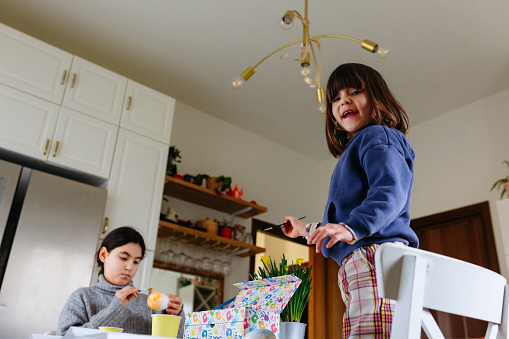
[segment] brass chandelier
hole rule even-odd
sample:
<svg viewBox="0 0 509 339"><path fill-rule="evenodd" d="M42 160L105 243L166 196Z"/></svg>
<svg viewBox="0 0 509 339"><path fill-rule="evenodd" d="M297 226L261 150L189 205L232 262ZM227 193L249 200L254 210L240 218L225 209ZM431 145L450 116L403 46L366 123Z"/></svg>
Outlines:
<svg viewBox="0 0 509 339"><path fill-rule="evenodd" d="M326 110L325 101L325 92L320 83L321 72L320 45L322 38L336 38L345 39L359 43L362 48L383 58L388 54L388 50L382 48L377 44L369 40L362 40L342 35L328 34L309 36L309 29L310 22L308 18L308 0L305 0L305 11L303 16L298 12L294 10L288 10L281 19L280 26L282 29L287 30L291 28L296 18L300 20L303 26L303 38L286 44L276 49L264 57L252 67L248 67L240 76L233 80L232 84L234 88L238 88L254 74L256 68L267 59L276 53L294 44L301 43L301 54L300 58L301 72L304 81L311 87L316 89L316 94L320 112L324 114ZM310 75L311 55L312 55L315 68L315 77L311 79ZM314 52L316 47L318 53Z"/></svg>

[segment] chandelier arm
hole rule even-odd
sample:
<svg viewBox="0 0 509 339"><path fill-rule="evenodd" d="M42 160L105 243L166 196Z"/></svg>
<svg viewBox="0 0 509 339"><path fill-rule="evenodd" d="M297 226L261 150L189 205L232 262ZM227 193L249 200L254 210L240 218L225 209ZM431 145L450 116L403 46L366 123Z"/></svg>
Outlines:
<svg viewBox="0 0 509 339"><path fill-rule="evenodd" d="M319 35L311 36L310 35L309 40L322 38L338 38L350 40L362 44L363 42L361 40L347 36L341 35L325 34L323 35ZM267 55L258 62L253 68L254 69L257 67L264 61L271 56L285 48L300 42L303 42L304 39L299 39L284 45L278 48Z"/></svg>
<svg viewBox="0 0 509 339"><path fill-rule="evenodd" d="M252 67L254 69L260 65L260 64L271 56L285 48L295 44L303 41L303 39L301 39L289 43L282 46L273 51L260 60L259 62Z"/></svg>
<svg viewBox="0 0 509 339"><path fill-rule="evenodd" d="M361 44L364 42L360 40L352 37L341 35L328 34L325 34L321 35L309 36L310 41L311 39L328 38L338 38L345 39L349 40L354 41Z"/></svg>

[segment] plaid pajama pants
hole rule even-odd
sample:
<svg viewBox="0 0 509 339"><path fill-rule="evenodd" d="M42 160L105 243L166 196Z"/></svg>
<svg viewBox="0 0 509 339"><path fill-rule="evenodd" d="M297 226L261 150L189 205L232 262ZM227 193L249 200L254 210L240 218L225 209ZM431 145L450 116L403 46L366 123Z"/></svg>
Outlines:
<svg viewBox="0 0 509 339"><path fill-rule="evenodd" d="M378 297L376 274L374 262L375 252L379 244L372 244L357 249L344 259L340 268L338 275L338 282L346 309L343 320L343 338L359 338L366 339L370 338L375 339L390 338L391 325L395 308L395 301Z"/></svg>

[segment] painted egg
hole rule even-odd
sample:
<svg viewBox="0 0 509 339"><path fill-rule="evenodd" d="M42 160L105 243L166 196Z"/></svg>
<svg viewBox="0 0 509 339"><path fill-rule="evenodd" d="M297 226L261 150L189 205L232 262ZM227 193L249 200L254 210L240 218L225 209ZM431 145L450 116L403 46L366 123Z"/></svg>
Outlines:
<svg viewBox="0 0 509 339"><path fill-rule="evenodd" d="M275 339L276 337L274 333L272 331L264 329L257 329L250 332L246 335L245 339Z"/></svg>
<svg viewBox="0 0 509 339"><path fill-rule="evenodd" d="M148 296L147 303L149 307L153 310L159 311L163 310L167 308L170 300L168 296L168 295L165 294L160 292L153 292Z"/></svg>

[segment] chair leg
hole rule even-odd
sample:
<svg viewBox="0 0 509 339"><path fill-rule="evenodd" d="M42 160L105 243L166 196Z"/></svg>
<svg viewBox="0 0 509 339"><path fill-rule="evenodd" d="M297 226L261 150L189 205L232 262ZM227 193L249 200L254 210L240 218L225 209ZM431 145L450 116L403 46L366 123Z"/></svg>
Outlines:
<svg viewBox="0 0 509 339"><path fill-rule="evenodd" d="M422 318L422 326L426 334L429 339L445 339L444 335L443 334L439 328L435 320L431 314L428 309L423 309Z"/></svg>
<svg viewBox="0 0 509 339"><path fill-rule="evenodd" d="M427 264L427 260L421 257L409 255L405 255L403 259L400 283L395 313L391 333L391 338L403 338L416 339L420 338L421 326L421 319L423 307L424 292Z"/></svg>
<svg viewBox="0 0 509 339"><path fill-rule="evenodd" d="M509 337L509 285L505 285L504 294L504 299L503 306L501 323L499 327L498 328L497 339L508 339Z"/></svg>
<svg viewBox="0 0 509 339"><path fill-rule="evenodd" d="M484 338L487 339L497 339L497 337L499 330L499 326L498 324L490 323L488 325L487 331Z"/></svg>

